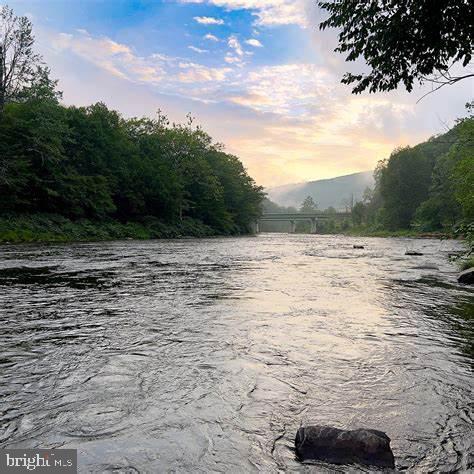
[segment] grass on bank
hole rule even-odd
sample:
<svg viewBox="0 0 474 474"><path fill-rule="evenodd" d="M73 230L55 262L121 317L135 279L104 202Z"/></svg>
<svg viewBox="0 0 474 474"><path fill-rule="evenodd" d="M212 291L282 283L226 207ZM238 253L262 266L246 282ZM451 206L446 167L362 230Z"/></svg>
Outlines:
<svg viewBox="0 0 474 474"><path fill-rule="evenodd" d="M459 261L459 265L460 271L463 271L474 267L474 257L468 257L470 258L462 259Z"/></svg>
<svg viewBox="0 0 474 474"><path fill-rule="evenodd" d="M124 223L109 219L101 221L95 221L84 219L73 221L62 216L49 214L39 214L35 215L5 216L0 217L0 243L45 242L98 241L124 239L147 239L193 237L205 237L217 234L212 228L199 221L187 218L176 224L166 224L153 217L145 218L139 222L128 222Z"/></svg>

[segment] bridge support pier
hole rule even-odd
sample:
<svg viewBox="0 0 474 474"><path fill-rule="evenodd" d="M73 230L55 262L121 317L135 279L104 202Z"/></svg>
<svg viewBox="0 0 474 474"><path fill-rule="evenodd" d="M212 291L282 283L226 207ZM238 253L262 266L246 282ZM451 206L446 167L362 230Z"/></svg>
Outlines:
<svg viewBox="0 0 474 474"><path fill-rule="evenodd" d="M259 232L259 221L257 220L258 221L254 221L251 226L251 230L254 234L258 234Z"/></svg>
<svg viewBox="0 0 474 474"><path fill-rule="evenodd" d="M256 233L259 232L259 222L289 222L290 225L289 230L290 233L296 233L296 221L305 221L306 223L310 222L310 232L314 234L318 232L318 226L320 221L322 222L328 219L330 215L319 212L287 212L285 213L263 213L254 225L253 229L254 229ZM332 216L340 219L350 217L350 214L344 213L336 213Z"/></svg>

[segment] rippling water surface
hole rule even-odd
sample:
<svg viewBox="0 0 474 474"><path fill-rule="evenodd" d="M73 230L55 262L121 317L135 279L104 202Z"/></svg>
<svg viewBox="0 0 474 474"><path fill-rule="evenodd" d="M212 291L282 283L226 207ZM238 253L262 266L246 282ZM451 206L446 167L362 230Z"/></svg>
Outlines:
<svg viewBox="0 0 474 474"><path fill-rule="evenodd" d="M456 269L447 256L462 246L452 241L360 238L333 236L264 234L257 237L197 240L95 243L90 244L3 246L0 250L0 447L53 447L78 448L80 472L341 472L358 472L363 468L299 465L292 449L297 428L303 423L328 424L343 428L370 427L383 430L391 437L398 470L413 472L464 472L473 467L471 456L474 290L456 283ZM424 256L404 256L406 249L422 251ZM363 250L352 249L355 243L366 245Z"/></svg>

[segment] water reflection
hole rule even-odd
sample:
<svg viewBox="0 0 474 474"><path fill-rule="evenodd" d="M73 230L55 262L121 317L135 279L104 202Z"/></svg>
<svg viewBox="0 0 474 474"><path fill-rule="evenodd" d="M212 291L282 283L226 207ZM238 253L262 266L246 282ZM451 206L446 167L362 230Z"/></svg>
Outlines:
<svg viewBox="0 0 474 474"><path fill-rule="evenodd" d="M302 466L294 459L293 438L300 423L325 423L344 428L368 426L386 431L391 438L399 469L419 472L468 470L470 466L471 395L473 290L455 283L455 268L445 257L460 248L457 242L392 239L355 239L331 236L264 235L254 238L3 247L0 265L0 343L1 445L5 447L77 447L83 472L221 472L294 471L335 472L334 465ZM423 252L421 257L404 256L406 248ZM361 472L362 468L347 467L343 471ZM365 245L363 250L353 248L354 243Z"/></svg>

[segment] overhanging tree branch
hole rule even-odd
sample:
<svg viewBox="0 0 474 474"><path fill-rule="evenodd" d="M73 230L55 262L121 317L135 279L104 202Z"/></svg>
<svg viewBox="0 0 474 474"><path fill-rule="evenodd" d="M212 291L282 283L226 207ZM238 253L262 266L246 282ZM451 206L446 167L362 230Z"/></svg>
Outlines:
<svg viewBox="0 0 474 474"><path fill-rule="evenodd" d="M341 80L346 84L355 84L352 91L356 94L367 90L371 92L392 90L403 84L410 93L416 80L422 82L434 74L447 73L446 83L441 80L439 85L452 85L462 80L474 77L471 73L449 76L449 70L454 63L464 68L468 66L473 56L474 2L463 0L394 0L387 1L370 0L334 0L318 2L319 6L329 13L329 17L320 23L320 29L335 28L340 30L336 51L346 54L346 61L351 62L360 58L364 60L370 69L368 73L362 74L347 73Z"/></svg>

